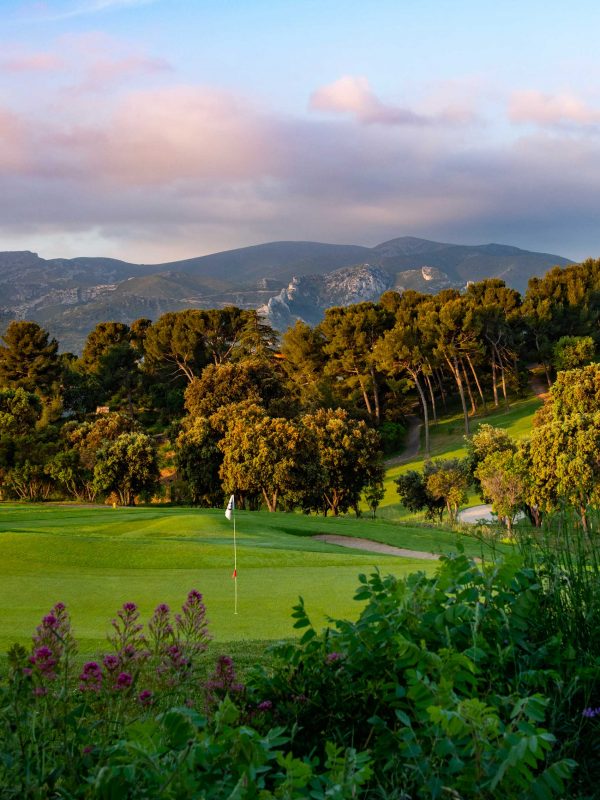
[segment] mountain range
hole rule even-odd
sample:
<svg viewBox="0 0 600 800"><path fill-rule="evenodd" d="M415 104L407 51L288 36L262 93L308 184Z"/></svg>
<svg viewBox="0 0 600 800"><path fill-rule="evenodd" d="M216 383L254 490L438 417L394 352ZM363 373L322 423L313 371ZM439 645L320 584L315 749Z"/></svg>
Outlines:
<svg viewBox="0 0 600 800"><path fill-rule="evenodd" d="M88 332L100 321L116 320L128 323L143 316L155 319L166 311L236 305L245 308L258 308L277 329L283 330L299 318L316 325L327 307L377 299L387 289L433 292L449 287L463 288L468 282L499 276L509 285L524 292L530 277L543 275L552 266L565 266L573 262L560 256L523 250L512 246L493 244L475 246L448 244L411 237L400 237L372 247L304 242L273 242L174 262L149 265L98 257L47 260L30 251L0 251L0 328L12 319L33 319L49 330L59 341L63 350L80 351Z"/></svg>

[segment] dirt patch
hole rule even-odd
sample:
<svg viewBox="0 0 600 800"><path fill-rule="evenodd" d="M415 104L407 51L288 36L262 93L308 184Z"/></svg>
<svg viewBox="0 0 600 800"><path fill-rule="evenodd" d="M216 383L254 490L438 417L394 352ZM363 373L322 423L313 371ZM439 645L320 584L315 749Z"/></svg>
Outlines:
<svg viewBox="0 0 600 800"><path fill-rule="evenodd" d="M322 534L311 537L317 540L340 546L388 555L406 558L429 560L438 560L441 556L430 552L410 550L389 545L370 540L360 538L335 535Z"/></svg>

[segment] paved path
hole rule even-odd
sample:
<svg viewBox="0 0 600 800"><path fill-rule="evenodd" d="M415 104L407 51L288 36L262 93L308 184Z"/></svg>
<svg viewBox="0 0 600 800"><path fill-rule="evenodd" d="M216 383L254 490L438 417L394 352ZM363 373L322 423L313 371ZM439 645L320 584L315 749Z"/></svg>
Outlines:
<svg viewBox="0 0 600 800"><path fill-rule="evenodd" d="M404 463L418 457L420 446L420 433L422 424L420 418L414 415L407 416L408 426L405 444L404 448L401 454L392 457L385 460L385 466L388 467Z"/></svg>
<svg viewBox="0 0 600 800"><path fill-rule="evenodd" d="M440 555L428 552L411 550L392 546L366 539L336 535L321 534L323 535L317 535L312 538L332 544L350 548L407 558L433 560L438 560Z"/></svg>
<svg viewBox="0 0 600 800"><path fill-rule="evenodd" d="M483 520L487 522L496 521L496 516L492 514L492 504L484 504L467 508L459 512L458 517L459 521L470 524L476 524L479 520Z"/></svg>

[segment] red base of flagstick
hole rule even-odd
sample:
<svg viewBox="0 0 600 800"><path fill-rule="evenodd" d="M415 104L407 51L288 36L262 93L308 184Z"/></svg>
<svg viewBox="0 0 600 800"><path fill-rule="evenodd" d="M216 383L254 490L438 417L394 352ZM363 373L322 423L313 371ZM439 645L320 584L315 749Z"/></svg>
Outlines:
<svg viewBox="0 0 600 800"><path fill-rule="evenodd" d="M232 574L232 578L235 579L237 578L237 571L235 568Z"/></svg>

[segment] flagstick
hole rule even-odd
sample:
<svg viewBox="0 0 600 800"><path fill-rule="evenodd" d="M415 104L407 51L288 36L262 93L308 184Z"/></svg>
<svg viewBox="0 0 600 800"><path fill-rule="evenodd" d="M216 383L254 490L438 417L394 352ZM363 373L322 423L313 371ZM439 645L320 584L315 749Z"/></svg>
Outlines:
<svg viewBox="0 0 600 800"><path fill-rule="evenodd" d="M237 554L236 531L235 501L234 500L233 515L233 529L234 551L234 614L237 615L238 611L238 602L237 579Z"/></svg>

